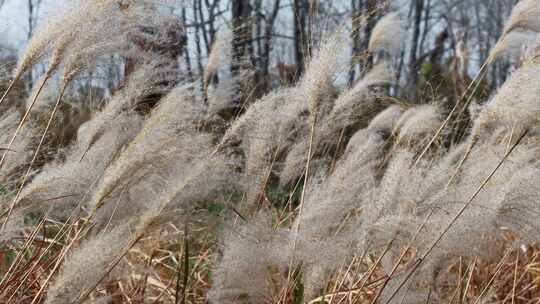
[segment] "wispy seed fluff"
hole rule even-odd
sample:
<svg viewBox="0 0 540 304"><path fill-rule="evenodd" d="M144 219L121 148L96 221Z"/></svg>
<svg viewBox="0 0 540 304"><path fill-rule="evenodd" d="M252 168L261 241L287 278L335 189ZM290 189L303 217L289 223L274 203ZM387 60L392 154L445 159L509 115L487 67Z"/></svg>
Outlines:
<svg viewBox="0 0 540 304"><path fill-rule="evenodd" d="M61 58L61 51L66 49L66 44L71 43L76 33L80 33L79 29L89 21L97 21L102 14L104 8L108 7L113 1L78 1L71 5L54 17L48 19L46 24L38 29L29 42L23 54L15 71L15 75L20 75L50 52L55 44L57 54L54 56L57 61Z"/></svg>
<svg viewBox="0 0 540 304"><path fill-rule="evenodd" d="M107 283L107 278L114 279L112 275L106 275L112 262L127 248L133 232L130 224L124 224L105 234L101 234L85 240L80 247L72 249L74 251L69 254L63 264L59 274L54 281L48 291L46 303L55 304L73 303L80 296L91 288L104 276Z"/></svg>
<svg viewBox="0 0 540 304"><path fill-rule="evenodd" d="M308 297L317 295L329 277L340 267L345 266L352 256L359 241L358 233L355 227L359 220L371 205L376 195L376 189L378 182L379 168L384 158L386 142L403 111L396 106L391 107L377 115L368 128L356 132L351 139L342 158L337 162L335 170L328 176L313 181L307 195L303 214L297 221L301 222L303 228L299 232L299 242L298 247L305 271L304 276L304 283Z"/></svg>
<svg viewBox="0 0 540 304"><path fill-rule="evenodd" d="M305 270L304 279L306 293L309 297L317 295L325 285L331 274L339 268L345 265L354 252L355 238L351 236L351 226L356 220L357 213L361 212L364 199L369 199L376 184L375 175L383 151L384 139L377 133L363 130L358 132L359 140L362 144L340 161L332 174L328 177L312 178L312 182L308 186L309 192L306 196L304 209L301 217L296 220L301 226L298 237L297 249Z"/></svg>
<svg viewBox="0 0 540 304"><path fill-rule="evenodd" d="M121 50L122 46L126 46L126 39L129 34L139 30L138 25L156 26L165 15L151 8L153 1L132 1L125 10L118 1L110 0L94 0L90 1L78 1L53 17L48 19L48 23L38 29L28 44L26 50L23 54L14 75L18 77L46 56L50 55L47 73L52 74L66 58L71 57L71 61L67 66L70 72L84 66L88 66L102 55Z"/></svg>
<svg viewBox="0 0 540 304"><path fill-rule="evenodd" d="M503 56L507 56L511 58L519 58L526 54L527 48L531 47L535 43L537 39L535 35L529 32L521 32L513 31L508 34L502 38L496 46L491 50L490 55L491 60L497 59Z"/></svg>
<svg viewBox="0 0 540 304"><path fill-rule="evenodd" d="M231 169L220 156L211 156L212 147L204 134L192 134L188 137L179 134L182 151L167 163L142 164L140 172L134 172L135 178L132 184L125 188L128 193L126 198L119 196L113 198L109 203L98 210L97 227L103 227L99 219L111 221L105 227L112 227L112 230L102 229L96 237L79 248L73 251L72 256L65 265L53 288L51 303L71 303L79 292L83 292L94 286L112 265L112 261L122 256L136 240L156 232L171 221L189 220L189 212L184 212L183 208L200 200L205 201L211 199L210 195L227 191L231 180L237 179L229 173ZM81 269L93 269L92 274L82 280ZM117 209L112 205L117 202Z"/></svg>
<svg viewBox="0 0 540 304"><path fill-rule="evenodd" d="M510 16L505 25L503 33L506 34L510 32L515 30L540 32L540 3L536 0L522 0L514 7Z"/></svg>
<svg viewBox="0 0 540 304"><path fill-rule="evenodd" d="M223 237L222 253L219 259L218 267L215 271L212 288L208 296L211 301L217 303L243 303L246 299L251 303L274 303L278 301L285 284L292 251L292 243L288 231L274 228L270 214L263 213L253 217L251 221L238 227L231 227L226 230Z"/></svg>
<svg viewBox="0 0 540 304"><path fill-rule="evenodd" d="M177 79L173 72L168 66L164 65L160 59L148 62L136 70L129 78L125 87L118 91L105 106L102 110L95 114L92 120L80 127L78 135L78 140L79 144L87 149L94 145L97 139L111 128L118 116L123 113L133 111L136 107L137 103L143 98L152 94L162 94L167 92L171 88L155 85L164 82L169 82L173 83Z"/></svg>
<svg viewBox="0 0 540 304"><path fill-rule="evenodd" d="M191 91L190 87L181 87L173 90L155 110L145 124L142 130L111 166L107 169L101 182L93 196L90 205L94 208L98 208L105 196L109 195L113 190L125 186L128 181L134 178L134 173L142 171L146 167L158 166L160 162L166 162L180 152L181 147L177 145L177 139L192 134L197 126L198 117L203 114L197 106ZM185 104L180 108L179 103Z"/></svg>
<svg viewBox="0 0 540 304"><path fill-rule="evenodd" d="M391 56L398 54L401 49L404 37L406 32L404 21L399 12L391 12L380 19L373 29L370 39L368 49L370 52L383 51L387 53Z"/></svg>
<svg viewBox="0 0 540 304"><path fill-rule="evenodd" d="M249 205L255 203L263 191L267 181L274 173L273 161L278 157L282 157L298 136L306 137L309 132L309 113L322 117L332 108L336 90L333 84L340 72L344 71L346 56L340 56L343 52L343 47L346 40L343 31L338 31L324 41L309 63L305 74L302 79L295 87L281 89L262 98L251 106L242 117L240 117L226 133L221 145L229 145L235 142L240 143L246 159L245 163L247 200Z"/></svg>
<svg viewBox="0 0 540 304"><path fill-rule="evenodd" d="M441 125L443 117L440 111L436 106L430 105L421 105L423 106L414 107L406 111L401 117L396 126L397 141L399 145L405 147L422 149L424 142L429 141Z"/></svg>
<svg viewBox="0 0 540 304"><path fill-rule="evenodd" d="M116 116L104 133L99 136L91 146L84 142L79 141L66 151L66 159L63 163L53 162L45 166L39 174L22 190L17 207L24 213L37 209L51 211L51 216L61 218L70 213L77 205L82 203L91 196L91 191L95 188L105 169L112 161L117 154L136 134L142 124L142 118L132 113L124 113Z"/></svg>
<svg viewBox="0 0 540 304"><path fill-rule="evenodd" d="M369 125L369 128L377 130L381 132L387 132L391 133L398 122L400 118L404 111L403 107L396 105L394 105L389 107L373 118Z"/></svg>
<svg viewBox="0 0 540 304"><path fill-rule="evenodd" d="M95 113L93 118L84 124L77 130L77 141L61 153L65 155L65 161L56 161L46 165L36 177L22 191L18 205L22 213L27 212L29 208L52 209L52 216L62 216L70 212L75 206L88 200L105 170L118 155L121 150L137 135L143 124L143 118L133 110L137 101L144 96L156 90L152 84L163 79L163 69L154 62L150 62L135 71L130 77L127 85L113 96L101 111Z"/></svg>
<svg viewBox="0 0 540 304"><path fill-rule="evenodd" d="M495 97L486 105L476 121L473 129L473 133L477 137L486 139L486 137L494 134L496 129L504 128L506 133L514 131L517 135L526 128L533 128L535 131L538 127L540 111L540 104L537 100L540 95L540 65L531 62L527 62L521 67L515 71L499 90Z"/></svg>
<svg viewBox="0 0 540 304"><path fill-rule="evenodd" d="M374 117L384 105L376 98L382 95L381 87L392 84L395 78L393 70L390 63L385 61L381 61L374 66L371 70L350 89L343 93L336 99L335 104L328 117L329 124L332 128L337 129L343 128L349 125L361 121L365 121L361 126L366 126L370 119Z"/></svg>
<svg viewBox="0 0 540 304"><path fill-rule="evenodd" d="M211 78L217 73L219 68L223 63L223 61L230 57L231 53L232 41L232 32L229 30L220 30L215 36L216 38L211 48L211 52L210 52L204 73L203 78L204 84L207 85L209 84Z"/></svg>
<svg viewBox="0 0 540 304"><path fill-rule="evenodd" d="M191 85L184 85L176 88L168 94L154 110L146 121L143 128L128 146L107 169L89 203L90 207L97 215L97 222L102 225L111 220L111 215L114 211L114 225L158 206L174 214L192 206L198 201L212 198L216 194L234 190L236 185L233 181L239 180L235 173L235 163L219 154L211 154L215 149L212 135L199 131L204 117L203 104Z"/></svg>
<svg viewBox="0 0 540 304"><path fill-rule="evenodd" d="M63 304L61 303L86 302L85 296L91 295L99 284L106 284L109 280L116 281L125 274L125 269L121 269L123 256L145 235L149 235L153 232L156 215L160 212L156 209L151 209L135 218L125 221L120 225L105 233L101 233L96 236L92 236L85 240L80 246L72 248L62 265L61 271L48 291L46 303Z"/></svg>
<svg viewBox="0 0 540 304"><path fill-rule="evenodd" d="M255 203L261 193L263 193L268 177L271 177L274 171L273 161L279 156L283 154L295 140L296 134L305 134L308 128L307 123L308 114L307 105L303 99L299 98L297 88L292 89L287 89L280 93L271 94L261 100L259 105L253 104L253 112L249 111L244 115L254 115L249 129L242 141L241 147L244 152L245 157L246 189L248 198L247 203L251 204ZM226 138L230 137L226 133Z"/></svg>
<svg viewBox="0 0 540 304"><path fill-rule="evenodd" d="M371 119L383 109L385 105L377 97L381 96L381 87L392 83L394 77L389 64L383 61L374 66L369 72L350 89L339 95L329 113L320 113L320 117L315 129L315 135L313 144L315 157L321 157L322 150L326 149L331 150L339 144L339 139L345 129L355 130L366 127ZM293 182L303 174L305 167L309 146L309 138L308 134L303 134L304 136L291 147L284 164L280 177L281 184L289 184ZM343 138L341 142L346 142L347 138Z"/></svg>
<svg viewBox="0 0 540 304"><path fill-rule="evenodd" d="M0 148L9 149L0 153L5 153L5 158L1 168L0 169L0 183L11 185L18 183L18 178L22 176L23 166L31 160L32 156L31 146L35 139L35 135L36 125L32 123L25 125L21 130L18 137L13 142L10 147L10 142L12 141L12 137L16 130L22 116L16 109L12 108L2 115L0 119L2 127L0 137Z"/></svg>
<svg viewBox="0 0 540 304"><path fill-rule="evenodd" d="M334 33L324 40L319 48L315 53L309 63L305 74L301 81L300 85L303 89L304 97L308 103L310 111L312 115L317 115L322 106L322 102L327 98L330 92L339 73L345 70L346 63L344 51L347 41L347 37L343 29L339 29Z"/></svg>

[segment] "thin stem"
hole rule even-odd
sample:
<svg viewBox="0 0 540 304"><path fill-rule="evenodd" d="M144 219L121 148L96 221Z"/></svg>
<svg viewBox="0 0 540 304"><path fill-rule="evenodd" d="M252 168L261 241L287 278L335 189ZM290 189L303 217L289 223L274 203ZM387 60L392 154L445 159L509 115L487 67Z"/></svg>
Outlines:
<svg viewBox="0 0 540 304"><path fill-rule="evenodd" d="M15 77L10 83L8 87L0 99L0 105L2 104L7 97L9 93L10 93L14 86L16 82L20 79L21 75L20 73L15 76Z"/></svg>
<svg viewBox="0 0 540 304"><path fill-rule="evenodd" d="M56 102L47 124L45 129L41 137L40 141L31 161L16 195L7 213L5 220L0 228L0 233L4 229L6 224L7 224L12 213L20 197L22 191L30 174L32 168L39 154L41 148L45 140L47 134L51 126L60 104L64 95L66 88L67 84L62 87L59 97Z"/></svg>
<svg viewBox="0 0 540 304"><path fill-rule="evenodd" d="M476 81L480 82L485 74L483 74L484 69L490 64L491 60L489 58L481 67L475 78L469 85L464 92L461 98L457 101L452 109L435 134L430 140L426 146L420 154L414 164L414 168L418 164L423 157L428 151L429 149L437 139L444 129L447 126L454 114L458 109L462 101L466 98L467 94L470 89L474 85ZM478 88L478 84L476 84L475 88L471 94L466 102L467 105L474 95L474 91Z"/></svg>
<svg viewBox="0 0 540 304"><path fill-rule="evenodd" d="M472 281L472 277L474 273L474 271L476 264L476 258L475 258L471 266L469 271L469 275L467 281L463 294L462 299L461 297L461 302L465 302L468 291Z"/></svg>
<svg viewBox="0 0 540 304"><path fill-rule="evenodd" d="M463 157L460 161L460 162L456 168L454 173L448 181L445 190L446 188L447 190L454 180L458 175L462 167L472 151L473 148L476 143L476 140L473 138L468 146L466 151Z"/></svg>
<svg viewBox="0 0 540 304"><path fill-rule="evenodd" d="M429 219L433 213L434 210L432 209L421 225L419 227L412 238L407 246L403 251L397 261L394 265L390 273L384 282L382 287L379 290L376 296L371 302L371 304L375 304L382 294L383 291L386 287L388 283L393 277L399 266L402 262L406 255L408 253L418 236L429 220Z"/></svg>
<svg viewBox="0 0 540 304"><path fill-rule="evenodd" d="M503 164L513 151L519 144L529 131L526 130L508 152L504 156L501 160L497 165L485 179L469 199L457 213L426 252L419 258L413 266L410 272L386 302L386 304L390 303L391 301L403 286L412 276L419 267L450 230L455 223L463 214L468 208L481 191Z"/></svg>
<svg viewBox="0 0 540 304"><path fill-rule="evenodd" d="M50 76L49 74L46 74L39 86L38 90L34 96L29 108L26 111L18 126L7 147L7 149L3 154L0 160L0 169L1 169L7 154L12 147L13 144L18 134L22 128L28 117L40 94ZM0 231L1 232L3 228Z"/></svg>
<svg viewBox="0 0 540 304"><path fill-rule="evenodd" d="M512 292L512 300L511 304L513 304L515 303L515 299L517 283L518 272L519 262L519 251L516 251L516 258L515 265L514 276Z"/></svg>
<svg viewBox="0 0 540 304"><path fill-rule="evenodd" d="M287 283L285 286L284 299L286 298L288 286L290 282L293 271L293 266L295 262L297 243L300 227L302 213L305 199L306 189L308 184L312 154L313 149L314 137L315 130L317 119L317 114L313 112L313 117L311 127L309 144L308 155L304 177L304 186L302 190L299 207L298 216L298 221L296 226L294 239L293 243L292 256L290 263L289 268L287 279Z"/></svg>
<svg viewBox="0 0 540 304"><path fill-rule="evenodd" d="M478 297L474 302L473 304L478 304L482 298L487 292L491 286L495 279L503 268L505 259L510 255L511 251L512 250L507 250L507 251L501 260L497 268L496 267L496 271L490 279L490 280L484 288Z"/></svg>

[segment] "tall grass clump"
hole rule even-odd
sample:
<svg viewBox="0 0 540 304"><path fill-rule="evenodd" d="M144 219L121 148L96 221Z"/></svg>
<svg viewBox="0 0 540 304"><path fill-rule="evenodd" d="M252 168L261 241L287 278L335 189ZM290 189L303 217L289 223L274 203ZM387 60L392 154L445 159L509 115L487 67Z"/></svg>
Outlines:
<svg viewBox="0 0 540 304"><path fill-rule="evenodd" d="M35 35L19 61L11 86L37 63L46 63L46 70L22 107L8 107L0 116L0 151L3 155L0 167L0 245L0 299L5 302L54 303L422 303L520 303L537 299L538 225L540 167L539 66L532 48L520 53L520 60L506 81L484 104L473 95L464 96L470 118L459 131L446 127L457 108L446 114L436 93L429 103L399 99L395 68L407 29L399 12L390 12L373 28L367 51L374 61L348 86L342 78L349 71L348 39L342 26L321 40L306 59L306 71L292 86L275 88L262 97L237 108L244 82L253 76L253 66L236 73L226 71L232 63L232 35L219 30L199 79L182 75L178 63L160 49L159 45L178 46L180 36L169 36L168 25L177 29L174 18L156 1L89 1L72 2L64 15L57 15ZM73 90L84 73L101 71L110 56L135 60L135 67L100 105L76 116ZM525 1L518 3L488 61L527 43L524 31L536 32L537 1ZM154 47L148 48L132 43L141 37Z"/></svg>

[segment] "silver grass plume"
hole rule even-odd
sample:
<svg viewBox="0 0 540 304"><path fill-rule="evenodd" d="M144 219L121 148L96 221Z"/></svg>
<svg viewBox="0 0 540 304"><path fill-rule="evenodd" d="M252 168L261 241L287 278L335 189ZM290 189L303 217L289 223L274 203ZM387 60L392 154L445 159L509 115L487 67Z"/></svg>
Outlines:
<svg viewBox="0 0 540 304"><path fill-rule="evenodd" d="M32 124L23 129L21 134L9 147L12 137L12 135L16 130L21 118L21 114L13 108L2 115L0 119L2 130L2 134L0 134L0 147L7 150L3 151L6 156L6 162L0 169L0 183L12 185L17 183L18 173L21 167L28 162L32 154L29 148L32 143L34 126Z"/></svg>
<svg viewBox="0 0 540 304"><path fill-rule="evenodd" d="M536 85L531 85L540 82L540 66L532 62L528 62L514 72L499 90L495 96L484 108L475 122L472 132L477 139L486 140L493 136L502 129L507 134L513 132L517 134L527 128L532 128L533 133L537 133L538 120L538 116L540 112L540 103L535 101L540 91Z"/></svg>
<svg viewBox="0 0 540 304"><path fill-rule="evenodd" d="M522 0L514 7L510 16L506 22L505 27L503 31L503 35L515 30L519 30L526 31L528 30L536 32L540 32L540 3L535 0Z"/></svg>
<svg viewBox="0 0 540 304"><path fill-rule="evenodd" d="M535 41L535 36L529 32L519 32L513 31L506 35L491 51L489 57L493 60L497 59L501 57L506 56L513 58L519 58L526 54L527 48L531 46Z"/></svg>
<svg viewBox="0 0 540 304"><path fill-rule="evenodd" d="M155 83L166 82L173 82L177 79L174 73L175 70L167 66L159 59L146 63L133 72L130 76L124 88L117 92L105 106L102 110L95 114L92 120L82 126L78 135L78 140L82 146L88 149L95 144L99 137L109 130L117 117L123 113L133 111L140 99L151 94L159 94L164 93L169 89L160 86L156 86Z"/></svg>
<svg viewBox="0 0 540 304"><path fill-rule="evenodd" d="M362 133L363 144L339 162L331 176L319 178L313 177L308 189L313 189L306 196L304 210L301 216L297 221L301 221L302 229L299 230L297 249L299 258L302 262L304 271L304 284L307 298L318 295L333 272L346 264L355 248L355 240L350 234L350 225L355 222L355 215L363 209L362 202L372 196L372 192L376 185L376 171L379 165L384 139L377 133L358 131Z"/></svg>
<svg viewBox="0 0 540 304"><path fill-rule="evenodd" d="M143 181L134 199L140 199L135 206L130 205L122 206L118 209L123 214L119 216L120 220L114 219L119 223L111 225L113 231L102 230L91 244L75 249L72 254L74 258L64 265L61 275L56 279L56 283L52 290L50 301L56 304L59 298L68 303L80 298L85 299L94 288L100 284L109 272L137 243L143 236L147 236L160 230L166 224L172 220L177 220L180 216L188 220L184 207L188 206L212 193L225 191L228 182L233 178L230 174L231 169L229 164L222 162L222 157L210 155L211 147L209 142L205 146L199 147L200 151L199 157L193 157L195 151L188 150L184 153L187 161L192 157L192 163L180 161L168 176L161 173L154 175L165 168L161 167L155 172L144 171L151 173ZM92 276L80 281L80 270L87 267L93 269ZM205 142L205 136L200 137L194 134L182 144L194 144L194 140ZM117 214L109 212L102 218L110 220ZM97 257L93 259L84 259L92 252L97 252ZM121 238L122 241L110 243L111 238ZM110 207L105 204L104 209ZM167 167L172 164L168 162ZM72 290L77 292L66 292Z"/></svg>
<svg viewBox="0 0 540 304"><path fill-rule="evenodd" d="M19 204L23 212L28 212L27 208L54 209L53 215L62 214L62 208L71 209L90 195L105 169L125 145L130 142L142 127L142 117L133 111L135 102L144 95L154 91L152 84L163 73L163 68L159 68L156 63L151 63L138 69L130 76L128 85L118 92L106 105L102 110L95 114L93 118L78 128L77 141L65 151L66 159L63 163L54 162L45 166L42 171L21 193Z"/></svg>
<svg viewBox="0 0 540 304"><path fill-rule="evenodd" d="M211 78L215 76L218 71L219 67L223 65L223 62L230 58L231 54L231 46L232 32L229 30L222 30L215 34L216 38L211 48L211 49L204 72L203 78L203 82L206 88L209 84Z"/></svg>
<svg viewBox="0 0 540 304"><path fill-rule="evenodd" d="M225 135L226 141L230 138L240 129L240 125L245 124L247 117L253 115L258 109L267 108L266 113L253 120L256 124L255 130L251 131L251 138L243 144L246 157L246 173L249 181L248 194L248 205L255 203L262 191L269 176L273 173L272 162L285 151L298 134L309 134L308 110L311 114L312 122L316 115L322 116L331 109L335 93L334 83L340 72L344 71L345 61L341 54L346 40L343 31L339 30L324 41L311 59L305 74L295 87L288 89L281 89L281 94L272 94L263 98L249 109L245 114L246 118L241 118ZM276 97L283 100L278 104L271 101Z"/></svg>
<svg viewBox="0 0 540 304"><path fill-rule="evenodd" d="M310 187L311 191L307 194L305 209L301 219L304 225L299 236L299 249L302 261L306 268L305 277L305 287L309 296L315 296L324 285L329 275L348 262L351 257L351 252L359 245L355 226L366 208L365 204L370 204L376 195L375 191L378 184L378 170L384 158L385 142L393 129L403 111L396 106L387 109L379 114L367 128L359 131L352 137L343 156L338 162L335 169L329 176L320 178L312 183L317 185Z"/></svg>
<svg viewBox="0 0 540 304"><path fill-rule="evenodd" d="M388 63L383 61L374 66L368 73L351 88L339 95L329 113L321 118L316 125L316 131L317 135L313 144L316 155L320 150L337 144L337 140L342 136L341 132L345 129L354 125L357 128L363 128L367 126L369 122L377 113L383 109L385 105L377 97L382 95L378 87L391 84L394 78L391 68ZM284 164L284 166L280 174L280 182L283 184L289 184L301 176L306 163L309 143L309 139L306 133L304 136L291 147Z"/></svg>
<svg viewBox="0 0 540 304"><path fill-rule="evenodd" d="M373 118L369 125L369 129L374 129L380 132L387 132L392 133L400 118L404 111L403 107L396 105L392 105L383 111Z"/></svg>
<svg viewBox="0 0 540 304"><path fill-rule="evenodd" d="M331 106L330 102L334 91L333 83L340 66L341 58L336 56L336 51L342 49L336 44L339 40L343 44L343 34L338 32L325 41L308 66L306 73L296 87L288 89L283 89L264 97L251 106L246 112L226 133L222 141L222 146L232 142L242 142L242 148L246 157L246 172L248 184L248 205L252 205L258 199L270 170L273 157L280 154L280 150L286 149L291 136L300 131L306 132L308 128L307 121L300 116L311 107L312 111L319 111L320 103L324 101L326 108ZM245 134L244 139L240 133L247 128L252 128L250 134Z"/></svg>
<svg viewBox="0 0 540 304"><path fill-rule="evenodd" d="M97 0L93 1L78 1L74 3L57 15L49 18L46 25L38 29L29 42L27 47L20 60L17 68L15 71L15 79L19 75L23 73L49 53L53 51L53 56L51 64L55 65L62 57L63 52L67 49L67 44L72 42L78 34L83 35L80 30L86 25L94 21L99 21L100 17L104 16L103 11L109 11L112 6L114 1L108 1ZM52 44L56 42L56 45Z"/></svg>
<svg viewBox="0 0 540 304"><path fill-rule="evenodd" d="M323 41L308 63L305 75L302 78L299 85L302 89L303 96L308 104L312 116L318 115L322 107L328 107L322 102L327 99L333 90L334 82L341 72L343 72L346 64L344 59L343 52L344 47L347 41L344 30L339 29Z"/></svg>
<svg viewBox="0 0 540 304"><path fill-rule="evenodd" d="M59 274L48 291L46 303L62 304L63 303L72 303L75 301L85 302L84 295L102 281L106 281L113 278L123 273L110 273L112 264L118 261L127 250L134 245L134 242L144 234L144 230L152 224L153 218L150 212L139 217L140 218L126 222L107 233L103 233L89 238L78 247L73 249L67 257L62 266Z"/></svg>
<svg viewBox="0 0 540 304"><path fill-rule="evenodd" d="M271 219L271 214L262 213L253 217L251 222L237 227L231 227L226 230L223 236L222 254L218 261L218 266L215 270L215 275L213 285L208 297L212 301L218 303L238 303L244 300L254 303L273 303L279 300L280 293L284 286L291 253L290 237L288 231L274 228Z"/></svg>
<svg viewBox="0 0 540 304"><path fill-rule="evenodd" d="M422 106L414 107L406 111L401 117L396 126L396 130L393 132L397 134L397 145L399 146L406 147L411 149L422 148L437 131L443 119L441 112L436 106L430 105L424 105Z"/></svg>
<svg viewBox="0 0 540 304"><path fill-rule="evenodd" d="M505 145L495 145L490 143L475 146L470 156L469 165L464 168L455 185L447 187L449 166L453 164L454 152L449 153L446 157L433 161L422 161L412 168L414 157L409 151L396 154L386 171L377 192L379 196L372 207L366 209L369 213L362 217L365 222L359 226L359 235L369 230L362 238L381 244L397 236L400 244L404 244L427 217L426 229L415 242L415 250L422 251L437 239L450 219L448 214L455 214L471 196L486 176L486 172L492 169L493 163L501 159L507 149ZM529 240L532 231L537 231L538 227L530 221L524 221L522 226L517 225L520 213L523 218L523 211L537 212L534 206L526 203L536 194L536 187L527 187L526 183L521 187L515 183L523 183L524 176L534 182L533 172L527 169L536 166L533 152L536 148L529 145L523 145L518 147L505 164L478 195L475 201L459 219L459 223L438 243L420 271L422 275L415 278L415 284L431 284L435 297L439 292L440 280L444 280L441 271L448 266L451 257L469 257L482 256L485 260L496 261L503 245L501 234L497 230L512 227L517 235ZM520 171L526 175L520 177ZM389 267L395 262L389 261ZM391 288L383 293L391 292Z"/></svg>
<svg viewBox="0 0 540 304"><path fill-rule="evenodd" d="M297 89L285 90L282 94L272 94L260 101L260 115L254 116L259 120L254 120L250 132L246 134L242 143L242 148L246 157L245 163L247 202L248 205L253 205L263 192L265 183L274 171L272 163L276 160L276 157L283 153L295 139L293 135L303 132L307 129L306 118L307 106L304 100L295 95Z"/></svg>
<svg viewBox="0 0 540 304"><path fill-rule="evenodd" d="M519 33L535 32L540 33L540 22L538 21L540 17L540 4L535 0L522 0L516 5L515 5L509 17L505 23L502 35L495 46L491 51L488 60L490 61L497 58L509 50L513 47L522 45L524 35Z"/></svg>
<svg viewBox="0 0 540 304"><path fill-rule="evenodd" d="M57 44L53 45L52 55L45 73L39 83L33 90L31 97L31 102L28 104L26 112L7 147L9 149L18 136L25 124L29 115L46 83L57 70L66 51L74 43L74 39L79 35L88 34L91 38L93 33L100 29L99 25L105 24L99 34L106 33L105 29L115 28L121 31L123 27L115 26L115 22L125 22L133 28L137 21L145 18L151 10L146 9L147 5L138 6L143 8L143 14L135 14L135 16L130 16L122 12L120 15L113 14L122 10L117 2L111 1L97 1L88 14L84 11L90 8L82 6L74 8L68 15L59 18L54 22L57 26L61 26L61 32L57 29L46 31L41 35L48 37L58 35ZM106 35L94 35L95 39L79 39L79 42L84 41L90 41L94 48L84 48L84 44L78 46L85 50L83 53L80 52L74 55L77 59L73 65L68 65L68 69L63 76L63 84L61 92L64 92L65 87L77 71L78 72L84 65L80 63L102 53L106 48L94 47L101 44L108 44L99 39L107 38ZM16 72L15 81L25 69L30 67L33 62L31 51L23 56L19 68ZM4 164L6 160L7 153L3 153L0 162L0 167ZM35 38L38 46L41 38ZM91 28L93 23L96 23L96 28ZM31 41L28 49L33 49ZM89 49L93 51L82 55L84 52L88 52ZM75 50L80 51L80 49L74 46ZM106 39L116 41L116 37L113 39Z"/></svg>
<svg viewBox="0 0 540 304"><path fill-rule="evenodd" d="M210 88L207 88L207 96L208 100L207 119L210 120L220 120L221 125L218 127L228 127L228 122L224 119L220 117L220 113L224 110L232 108L236 99L239 97L239 87L251 78L253 74L252 71L248 69L244 69L234 76L230 75L222 75L218 84Z"/></svg>
<svg viewBox="0 0 540 304"><path fill-rule="evenodd" d="M382 50L391 56L395 56L400 52L406 32L404 21L399 12L391 12L381 18L373 29L370 38L368 49L370 52L374 52Z"/></svg>
<svg viewBox="0 0 540 304"><path fill-rule="evenodd" d="M117 188L121 188L129 179L133 178L133 174L138 171L142 171L143 166L148 166L154 161L166 160L171 160L177 153L181 153L180 148L177 144L176 139L183 135L184 136L192 134L196 131L198 116L202 114L195 100L190 88L185 86L174 89L153 112L141 131L113 164L106 171L104 177L93 196L90 205L93 208L99 208L102 203L104 198ZM185 105L181 108L179 104Z"/></svg>
<svg viewBox="0 0 540 304"><path fill-rule="evenodd" d="M394 70L391 66L391 62L381 61L365 74L365 76L361 79L350 89L338 97L333 108L328 117L328 124L332 129L337 130L359 121L366 120L363 125L366 126L371 118L375 116L384 105L377 98L383 94L378 88L389 85L395 81Z"/></svg>
<svg viewBox="0 0 540 304"><path fill-rule="evenodd" d="M95 144L90 147L84 142L78 142L67 150L66 160L62 163L54 162L45 166L39 174L22 190L17 207L24 213L38 209L52 212L51 216L61 218L70 212L79 204L89 197L106 168L123 147L133 138L142 125L142 118L132 113L123 113L115 117L113 122L108 125L109 129L96 140Z"/></svg>
<svg viewBox="0 0 540 304"><path fill-rule="evenodd" d="M144 20L159 20L159 18L152 18L155 12L146 1L132 2L128 10L124 10L117 1L109 0L94 0L90 1L78 1L61 13L49 19L47 24L38 30L29 42L25 52L24 52L14 73L14 81L18 80L21 75L50 53L48 66L46 73L47 78L56 71L65 57L75 57L77 64L67 64L71 71L75 65L79 70L82 66L81 62L85 59L88 66L91 57L99 57L95 54L102 54L118 50L119 46L126 45L122 39L126 34L131 32ZM65 55L70 52L75 54Z"/></svg>
<svg viewBox="0 0 540 304"><path fill-rule="evenodd" d="M142 130L127 147L107 169L89 203L90 207L97 215L97 221L101 224L109 220L111 208L119 210L114 219L115 222L121 221L151 208L153 199L150 193L146 193L144 189L156 189L154 193L163 199L156 201L167 209L182 211L192 203L211 196L220 191L236 187L234 183L228 183L230 188L225 186L229 178L233 178L235 163L213 153L213 136L199 131L200 122L204 117L201 100L195 96L193 88L189 85L176 88L161 102L146 121Z"/></svg>

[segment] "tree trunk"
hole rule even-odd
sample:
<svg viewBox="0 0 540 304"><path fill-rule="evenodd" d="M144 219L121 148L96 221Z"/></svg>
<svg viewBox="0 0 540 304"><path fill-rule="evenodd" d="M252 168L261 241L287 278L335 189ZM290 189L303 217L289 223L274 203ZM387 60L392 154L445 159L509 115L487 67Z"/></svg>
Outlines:
<svg viewBox="0 0 540 304"><path fill-rule="evenodd" d="M361 52L364 52L368 50L370 37L374 27L382 15L377 6L379 2L378 0L367 0L364 4L363 14L367 17L367 22L364 28L364 33L361 46ZM362 59L361 70L361 74L362 76L370 70L373 65L373 54L366 52Z"/></svg>
<svg viewBox="0 0 540 304"><path fill-rule="evenodd" d="M294 29L294 38L295 62L297 70L296 76L297 78L302 75L305 69L305 63L307 47L307 41L308 39L306 31L307 5L306 0L293 0L293 7Z"/></svg>
<svg viewBox="0 0 540 304"><path fill-rule="evenodd" d="M232 0L232 18L233 30L232 53L232 59L231 72L233 76L237 76L242 69L246 67L250 50L251 38L251 25L249 21L251 14L251 6L248 0Z"/></svg>
<svg viewBox="0 0 540 304"><path fill-rule="evenodd" d="M360 33L361 27L361 19L362 15L361 11L362 5L361 0L351 0L351 19L352 29L351 33L352 47L352 59L351 66L349 72L349 85L353 84L356 77L356 69L358 65L361 54L361 37Z"/></svg>
<svg viewBox="0 0 540 304"><path fill-rule="evenodd" d="M409 97L415 101L417 94L417 86L419 77L420 63L418 59L418 50L420 35L420 30L422 18L422 14L424 7L424 0L415 0L410 4L414 5L414 12L413 35L411 45L409 66L410 68L410 86L413 96Z"/></svg>
<svg viewBox="0 0 540 304"><path fill-rule="evenodd" d="M263 84L261 88L263 92L267 92L271 86L269 84L270 80L269 70L270 64L270 56L272 45L272 39L275 21L279 12L280 4L281 0L274 0L272 11L266 22L264 32L264 37L261 55L261 65L260 65Z"/></svg>
<svg viewBox="0 0 540 304"><path fill-rule="evenodd" d="M252 28L250 20L252 12L252 8L249 0L232 0L232 22L233 26L232 49L232 54L231 73L233 77L240 76L241 72L250 66L249 59L252 59L253 54L252 43ZM237 78L236 89L236 93L234 95L232 112L228 113L225 118L228 119L232 118L241 112L247 96L246 91L250 90L251 82L253 81L244 82Z"/></svg>

